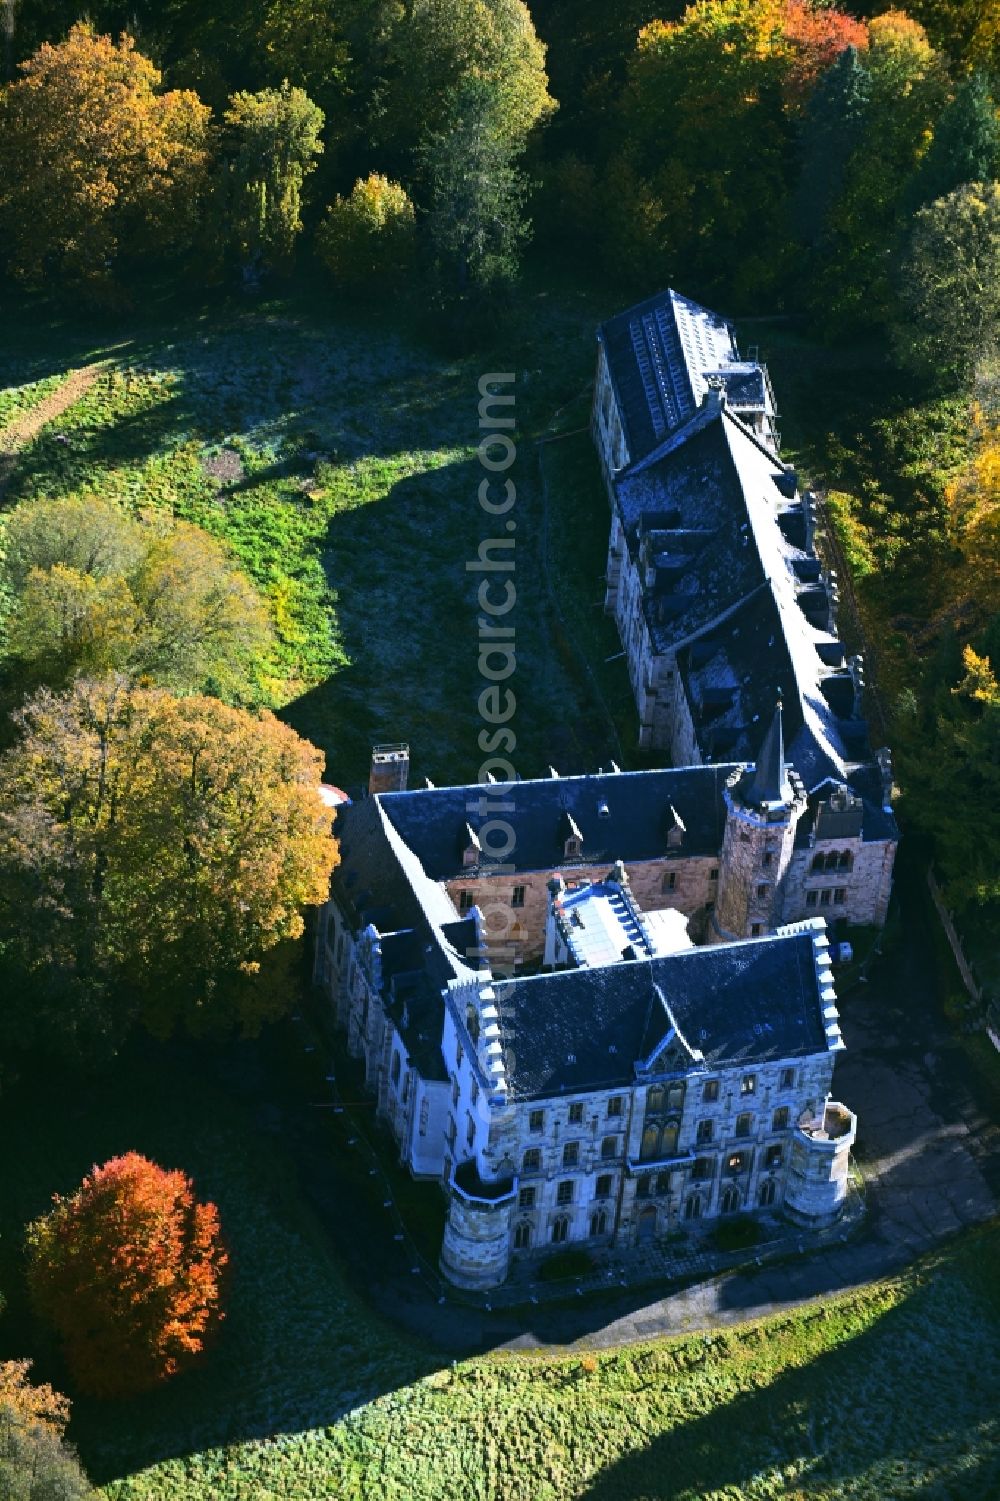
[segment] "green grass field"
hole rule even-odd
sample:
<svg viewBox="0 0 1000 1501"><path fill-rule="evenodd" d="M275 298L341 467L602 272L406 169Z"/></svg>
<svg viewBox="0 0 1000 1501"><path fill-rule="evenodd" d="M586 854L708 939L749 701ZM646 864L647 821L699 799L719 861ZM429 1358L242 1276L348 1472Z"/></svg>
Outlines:
<svg viewBox="0 0 1000 1501"><path fill-rule="evenodd" d="M595 459L587 446L578 452L571 514L557 513L549 543L569 609L568 626L558 627L543 572L544 516L536 436L586 419L595 311L583 298L557 305L542 297L530 298L505 332L499 351L455 359L441 355L393 316L354 323L301 294L296 302L221 310L119 330L103 341L14 321L0 363L0 425L53 390L61 372L93 359L107 362L89 391L24 449L7 491L7 505L47 496L102 494L130 507L160 507L199 524L231 546L268 601L279 641L266 684L268 701L327 753L329 778L348 783L364 778L373 741L410 740L416 774L441 782L475 778L482 755L477 746L477 576L464 567L497 527L478 506L479 377L491 369L510 369L516 374L516 536L517 766L522 775L542 775L553 758L565 770L584 770L615 753L615 735L572 642L579 615L589 627L606 545L607 512Z"/></svg>
<svg viewBox="0 0 1000 1501"><path fill-rule="evenodd" d="M643 1497L698 1501L788 1497L988 1501L1000 1488L996 1394L1000 1387L1000 1229L981 1231L890 1282L762 1323L612 1352L518 1355L499 1352L453 1362L384 1324L348 1283L343 1264L299 1192L296 1168L274 1130L270 1060L282 1037L262 1049L234 1049L194 1068L184 1051L145 1050L91 1085L8 1095L0 1117L4 1141L18 1140L0 1182L0 1275L12 1305L0 1324L0 1350L40 1355L35 1375L59 1381L62 1367L34 1330L22 1302L18 1248L23 1221L44 1209L49 1192L71 1188L91 1162L131 1146L192 1172L200 1193L217 1199L232 1260L227 1322L201 1367L154 1394L117 1405L77 1400L71 1434L109 1501L260 1501L264 1498L477 1501L637 1501Z"/></svg>

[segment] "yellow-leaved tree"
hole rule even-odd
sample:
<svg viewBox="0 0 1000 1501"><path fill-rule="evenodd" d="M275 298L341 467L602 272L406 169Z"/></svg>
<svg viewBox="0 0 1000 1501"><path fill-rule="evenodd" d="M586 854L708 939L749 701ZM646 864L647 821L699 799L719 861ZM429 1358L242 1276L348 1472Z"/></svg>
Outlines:
<svg viewBox="0 0 1000 1501"><path fill-rule="evenodd" d="M117 43L79 22L60 45L43 44L20 68L20 77L0 93L0 222L3 250L12 273L30 283L41 283L47 275L98 287L108 285L122 257L145 257L185 247L194 237L208 180L210 111L191 90L161 92L161 74L126 35Z"/></svg>
<svg viewBox="0 0 1000 1501"><path fill-rule="evenodd" d="M0 760L0 951L14 973L6 992L16 998L1 1021L7 1042L24 1044L41 1027L44 1041L68 1048L119 1039L137 1019L162 1036L178 1026L195 1032L235 1024L251 1031L289 1002L284 951L303 931L303 908L324 902L336 854L329 813L319 794L322 754L269 713L250 714L201 695L182 698L112 675L100 680L80 678L64 693L38 692L15 717L20 739Z"/></svg>

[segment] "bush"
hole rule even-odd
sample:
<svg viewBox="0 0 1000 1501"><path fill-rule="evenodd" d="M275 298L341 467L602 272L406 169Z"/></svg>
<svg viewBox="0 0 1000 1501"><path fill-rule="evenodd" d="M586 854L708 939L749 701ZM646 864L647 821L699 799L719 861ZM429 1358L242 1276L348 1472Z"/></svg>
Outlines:
<svg viewBox="0 0 1000 1501"><path fill-rule="evenodd" d="M402 186L377 173L356 182L348 198L338 197L328 209L317 231L318 254L337 282L352 290L384 291L391 277L398 283L412 266L415 244L415 220L413 204Z"/></svg>
<svg viewBox="0 0 1000 1501"><path fill-rule="evenodd" d="M746 1214L721 1220L711 1233L711 1240L715 1248L720 1251L736 1251L750 1248L757 1244L761 1235L761 1228L757 1220Z"/></svg>
<svg viewBox="0 0 1000 1501"><path fill-rule="evenodd" d="M594 1263L590 1253L582 1249L571 1248L551 1255L540 1266L538 1275L540 1280L553 1281L586 1275L593 1269Z"/></svg>
<svg viewBox="0 0 1000 1501"><path fill-rule="evenodd" d="M180 1171L166 1171L132 1152L95 1169L69 1198L55 1197L53 1210L28 1227L29 1286L36 1309L62 1336L68 1364L81 1389L103 1396L124 1396L157 1384L190 1363L220 1319L220 1276L228 1259L220 1241L216 1206L196 1203L191 1182Z"/></svg>

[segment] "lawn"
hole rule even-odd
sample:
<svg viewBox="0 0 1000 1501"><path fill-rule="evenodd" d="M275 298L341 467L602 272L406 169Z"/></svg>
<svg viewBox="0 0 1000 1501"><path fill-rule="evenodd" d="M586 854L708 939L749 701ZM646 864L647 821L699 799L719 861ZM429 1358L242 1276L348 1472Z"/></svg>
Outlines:
<svg viewBox="0 0 1000 1501"><path fill-rule="evenodd" d="M278 642L265 682L265 699L325 751L329 778L350 785L364 779L372 742L410 740L415 776L442 782L475 778L480 761L476 702L484 681L479 672L476 591L481 577L464 567L497 527L478 506L478 382L483 371L509 369L516 374L516 583L516 764L522 775L543 775L552 759L564 770L585 770L616 753L618 743L583 661L556 621L544 570L544 508L536 438L586 414L596 312L586 298L530 296L505 330L497 351L455 359L429 347L412 323L390 311L361 320L325 309L321 300L302 291L279 303L222 307L119 329L103 342L15 320L0 365L0 426L17 411L41 399L73 366L98 357L106 363L91 388L23 451L7 492L8 505L47 496L99 493L130 507L160 507L199 524L229 544L268 600ZM595 460L586 448L572 514L556 516L550 546L572 601L597 599L608 518Z"/></svg>
<svg viewBox="0 0 1000 1501"><path fill-rule="evenodd" d="M476 1501L636 1501L642 1497L703 1501L800 1496L816 1501L994 1497L1000 1486L996 1394L1000 1387L1000 1228L980 1231L894 1280L760 1323L610 1352L492 1354L458 1360L415 1343L382 1321L357 1292L305 1199L279 1129L284 1086L273 1065L290 1034L286 1028L260 1048L233 1047L195 1065L185 1049L141 1049L93 1083L8 1094L0 1118L4 1140L17 1142L0 1183L0 1276L12 1306L0 1322L1 1352L37 1354L36 1376L64 1380L58 1360L34 1329L22 1303L18 1249L23 1220L44 1209L49 1192L71 1188L91 1162L132 1146L191 1172L201 1193L217 1199L232 1260L228 1320L201 1368L152 1395L115 1405L76 1400L72 1435L109 1501L255 1501L259 1498Z"/></svg>

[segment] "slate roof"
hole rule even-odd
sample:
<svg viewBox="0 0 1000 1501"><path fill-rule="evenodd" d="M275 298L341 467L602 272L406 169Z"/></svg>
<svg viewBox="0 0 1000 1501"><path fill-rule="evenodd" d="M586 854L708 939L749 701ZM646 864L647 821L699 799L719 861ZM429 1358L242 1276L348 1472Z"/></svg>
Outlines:
<svg viewBox="0 0 1000 1501"><path fill-rule="evenodd" d="M731 324L724 317L670 288L604 322L597 335L604 347L609 374L624 430L630 462L640 460L695 415L711 383L722 383L733 408L750 413L767 413L773 438L773 398L764 367L756 360L740 359Z"/></svg>
<svg viewBox="0 0 1000 1501"><path fill-rule="evenodd" d="M636 1063L645 1060L667 1033L668 1020L653 985L659 986L687 1043L702 1052L707 1070L827 1052L811 933L806 932L686 951L656 959L548 974L495 984L508 1078L514 1098L534 1099L634 1083Z"/></svg>
<svg viewBox="0 0 1000 1501"><path fill-rule="evenodd" d="M526 780L504 785L503 800L514 807L497 815L513 827L515 846L506 860L516 873L581 865L609 865L619 859L630 862L659 858L668 852L666 835L675 809L686 828L678 854L716 856L721 848L725 822L723 792L729 766L720 765ZM492 814L478 810L485 797L482 785L467 785L378 794L378 800L389 822L419 859L425 873L434 881L454 879L471 870L463 865L460 846L466 821L477 832ZM579 828L583 841L581 858L575 862L564 857L568 815Z"/></svg>
<svg viewBox="0 0 1000 1501"><path fill-rule="evenodd" d="M689 425L636 464L626 467L615 480L616 505L630 554L653 572L643 597L646 622L656 651L665 650L707 627L770 578L785 579L794 599L799 570L812 571L813 559L786 537L778 518L789 508L784 493L789 473L725 406L709 401Z"/></svg>
<svg viewBox="0 0 1000 1501"><path fill-rule="evenodd" d="M730 324L718 314L669 289L606 321L599 330L631 460L641 458L696 412L706 388L705 373L739 359Z"/></svg>

